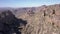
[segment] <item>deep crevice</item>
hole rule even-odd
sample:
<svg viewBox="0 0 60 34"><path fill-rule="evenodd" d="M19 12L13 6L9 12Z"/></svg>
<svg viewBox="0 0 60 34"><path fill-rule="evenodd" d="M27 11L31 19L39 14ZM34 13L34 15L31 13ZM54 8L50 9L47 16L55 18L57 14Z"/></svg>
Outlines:
<svg viewBox="0 0 60 34"><path fill-rule="evenodd" d="M55 14L55 10L54 9L52 14Z"/></svg>

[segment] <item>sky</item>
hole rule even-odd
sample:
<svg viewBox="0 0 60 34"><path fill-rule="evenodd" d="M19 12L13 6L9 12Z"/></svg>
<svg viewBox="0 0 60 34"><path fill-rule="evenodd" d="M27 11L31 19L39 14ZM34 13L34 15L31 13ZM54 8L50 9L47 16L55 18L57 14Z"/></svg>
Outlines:
<svg viewBox="0 0 60 34"><path fill-rule="evenodd" d="M0 0L0 7L37 7L43 5L51 5L56 4L60 4L60 0Z"/></svg>

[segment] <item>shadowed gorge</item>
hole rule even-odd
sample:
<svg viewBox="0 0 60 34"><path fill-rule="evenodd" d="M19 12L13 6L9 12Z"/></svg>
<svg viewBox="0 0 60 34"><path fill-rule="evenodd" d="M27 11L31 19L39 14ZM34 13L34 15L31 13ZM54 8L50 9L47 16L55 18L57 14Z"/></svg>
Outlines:
<svg viewBox="0 0 60 34"><path fill-rule="evenodd" d="M0 33L3 34L10 34L17 33L15 34L20 34L22 33L18 30L20 30L24 28L20 26L24 26L27 24L27 23L28 22L22 19L18 19L14 16L16 15L12 15L14 14L9 10L5 10L7 11L0 12ZM21 24L22 25L20 25L20 24ZM19 27L20 27L20 28L19 29Z"/></svg>

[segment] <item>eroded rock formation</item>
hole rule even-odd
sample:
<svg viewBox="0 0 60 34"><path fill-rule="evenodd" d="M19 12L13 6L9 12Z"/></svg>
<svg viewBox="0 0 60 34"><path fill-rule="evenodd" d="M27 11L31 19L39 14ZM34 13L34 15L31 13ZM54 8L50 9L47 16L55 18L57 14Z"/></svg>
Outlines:
<svg viewBox="0 0 60 34"><path fill-rule="evenodd" d="M58 4L54 5L46 6L37 7L35 11L34 12L33 10L34 14L32 14L28 12L24 14L23 14L18 18L22 18L27 20L28 22L25 28L23 29L22 34L60 34L60 5ZM31 15L30 16L30 14L31 14ZM23 16L24 16L24 17L23 18Z"/></svg>
<svg viewBox="0 0 60 34"><path fill-rule="evenodd" d="M40 7L20 8L14 10L13 12L15 15L12 14L10 11L7 11L7 12L2 12L0 13L0 23L1 25L0 25L0 33L3 33L4 34L5 33L5 34L8 34L9 33L9 34L12 34L13 33L13 34L19 34L20 31L20 34L60 34L60 4L56 4L56 5L45 6L44 4L43 6ZM24 20L27 20L27 22L25 21ZM21 19L24 19L24 20ZM6 15L8 15L6 16ZM16 17L18 17L16 18ZM20 30L18 31L18 30ZM3 33L3 32L5 32ZM15 16L16 16L16 17ZM17 19L18 18L18 19ZM8 25L8 26L7 26ZM12 32L12 33L11 32Z"/></svg>

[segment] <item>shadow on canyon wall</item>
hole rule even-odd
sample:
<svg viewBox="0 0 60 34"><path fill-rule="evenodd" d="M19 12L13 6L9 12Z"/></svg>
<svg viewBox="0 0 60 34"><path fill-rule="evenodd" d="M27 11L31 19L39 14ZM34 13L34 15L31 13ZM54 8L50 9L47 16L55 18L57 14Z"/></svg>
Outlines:
<svg viewBox="0 0 60 34"><path fill-rule="evenodd" d="M22 27L20 26L25 26L27 23L27 21L22 19L18 19L14 16L16 15L12 15L14 14L9 10L5 11L1 11L0 14L0 34L21 34L21 31L18 31L24 28ZM19 27L20 27L20 28L19 29Z"/></svg>

